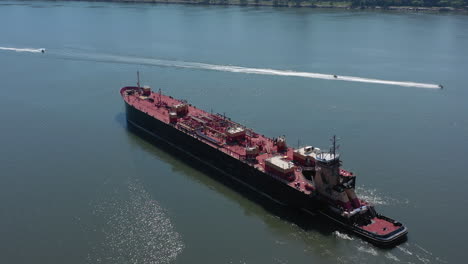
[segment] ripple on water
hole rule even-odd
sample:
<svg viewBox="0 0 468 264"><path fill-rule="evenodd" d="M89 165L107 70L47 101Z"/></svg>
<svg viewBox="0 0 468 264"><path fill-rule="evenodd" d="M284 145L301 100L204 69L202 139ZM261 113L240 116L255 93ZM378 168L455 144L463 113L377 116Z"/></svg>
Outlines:
<svg viewBox="0 0 468 264"><path fill-rule="evenodd" d="M378 254L377 250L375 249L371 246L363 246L361 245L356 247L358 251L362 252L375 256L379 255Z"/></svg>
<svg viewBox="0 0 468 264"><path fill-rule="evenodd" d="M335 236L341 239L346 240L354 240L354 238L353 238L347 234L339 232L340 231L335 231L333 232L334 236Z"/></svg>
<svg viewBox="0 0 468 264"><path fill-rule="evenodd" d="M385 257L396 262L400 262L400 261L396 256L389 252L388 251L385 255Z"/></svg>
<svg viewBox="0 0 468 264"><path fill-rule="evenodd" d="M367 188L364 186L360 186L356 187L356 194L362 199L374 205L405 205L409 204L409 200L406 199L402 200L387 196L381 193L376 189Z"/></svg>
<svg viewBox="0 0 468 264"><path fill-rule="evenodd" d="M96 210L97 215L105 218L106 223L102 229L103 241L88 257L89 263L168 263L174 260L182 251L184 247L181 237L174 229L173 225L161 206L156 201L152 200L150 196L138 182L131 182L128 187L129 191L129 199L125 201L113 201L100 204Z"/></svg>

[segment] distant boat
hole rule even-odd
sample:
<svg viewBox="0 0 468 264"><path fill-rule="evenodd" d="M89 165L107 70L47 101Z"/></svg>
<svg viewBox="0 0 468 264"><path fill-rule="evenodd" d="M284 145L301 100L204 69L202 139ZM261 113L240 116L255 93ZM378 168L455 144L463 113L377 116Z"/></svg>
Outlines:
<svg viewBox="0 0 468 264"><path fill-rule="evenodd" d="M443 85L439 84L439 88L442 89L444 88Z"/></svg>
<svg viewBox="0 0 468 264"><path fill-rule="evenodd" d="M334 78L338 78L338 76L337 75L333 75Z"/></svg>
<svg viewBox="0 0 468 264"><path fill-rule="evenodd" d="M41 48L43 49L40 49L41 53L45 53L45 49Z"/></svg>

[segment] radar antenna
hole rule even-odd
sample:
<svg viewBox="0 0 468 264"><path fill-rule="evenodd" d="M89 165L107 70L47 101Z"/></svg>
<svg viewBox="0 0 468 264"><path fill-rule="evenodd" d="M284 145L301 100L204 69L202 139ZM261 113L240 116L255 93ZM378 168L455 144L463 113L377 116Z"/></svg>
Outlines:
<svg viewBox="0 0 468 264"><path fill-rule="evenodd" d="M339 138L336 137L336 135L334 135L331 140L332 142L332 147L330 151L332 153L334 158L336 157L336 152L339 148L339 145L336 144L339 139Z"/></svg>

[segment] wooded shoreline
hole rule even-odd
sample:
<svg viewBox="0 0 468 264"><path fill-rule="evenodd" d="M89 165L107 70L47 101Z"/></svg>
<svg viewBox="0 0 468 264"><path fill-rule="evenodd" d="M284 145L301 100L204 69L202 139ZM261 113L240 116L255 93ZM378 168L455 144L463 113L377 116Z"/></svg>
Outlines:
<svg viewBox="0 0 468 264"><path fill-rule="evenodd" d="M296 0L47 0L50 1L75 1L98 2L113 2L136 3L149 3L180 4L207 5L221 5L244 6L256 6L302 8L330 8L334 9L375 10L405 11L416 12L461 12L468 13L468 0L356 0L346 1L338 0L334 1ZM400 3L403 5L395 5L395 3ZM28 1L38 1L36 0L25 0Z"/></svg>

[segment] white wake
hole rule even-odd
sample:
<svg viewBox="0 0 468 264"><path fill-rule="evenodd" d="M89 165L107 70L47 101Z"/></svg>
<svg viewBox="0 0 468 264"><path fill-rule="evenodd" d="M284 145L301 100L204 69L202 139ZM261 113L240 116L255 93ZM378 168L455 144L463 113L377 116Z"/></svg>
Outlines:
<svg viewBox="0 0 468 264"><path fill-rule="evenodd" d="M10 51L21 52L27 52L36 53L40 53L45 49L39 48L40 49L26 48L18 48L4 47L0 47L0 50Z"/></svg>
<svg viewBox="0 0 468 264"><path fill-rule="evenodd" d="M335 236L344 240L354 240L353 238L348 235L344 233L342 233L338 231L334 231L333 233Z"/></svg>
<svg viewBox="0 0 468 264"><path fill-rule="evenodd" d="M385 80L359 77L330 74L284 70L261 68L253 68L240 66L211 64L195 62L176 61L148 58L124 56L120 56L101 54L83 54L82 59L96 60L108 62L114 62L132 64L159 66L198 69L238 73L265 75L280 76L297 77L318 79L333 80L356 82L380 84L431 89L440 89L441 87L437 84Z"/></svg>
<svg viewBox="0 0 468 264"><path fill-rule="evenodd" d="M158 66L183 68L207 70L227 72L249 74L280 76L308 78L316 79L333 80L355 82L379 84L430 89L438 89L443 88L437 84L415 82L403 81L397 81L377 79L342 75L285 70L262 68L254 68L230 65L221 65L204 63L169 60L150 58L126 56L120 56L108 54L94 54L78 52L64 52L59 51L55 52L47 52L59 57L80 60L87 60L105 62L142 65ZM45 49L20 48L0 47L1 50L20 52L26 52L39 53L45 51Z"/></svg>

